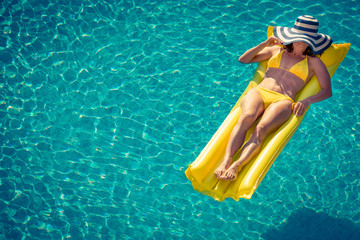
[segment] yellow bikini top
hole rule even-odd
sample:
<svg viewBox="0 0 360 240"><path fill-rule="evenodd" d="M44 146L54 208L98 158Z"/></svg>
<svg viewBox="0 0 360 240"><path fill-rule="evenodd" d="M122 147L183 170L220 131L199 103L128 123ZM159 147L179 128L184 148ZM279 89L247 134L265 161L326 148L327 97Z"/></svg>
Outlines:
<svg viewBox="0 0 360 240"><path fill-rule="evenodd" d="M303 60L299 62L294 65L289 69L281 68L280 65L283 53L285 52L285 50L278 53L278 54L273 57L269 59L268 64L268 68L279 68L285 70L294 74L300 78L305 82L308 76L308 71L309 73L308 66L308 62L307 57Z"/></svg>

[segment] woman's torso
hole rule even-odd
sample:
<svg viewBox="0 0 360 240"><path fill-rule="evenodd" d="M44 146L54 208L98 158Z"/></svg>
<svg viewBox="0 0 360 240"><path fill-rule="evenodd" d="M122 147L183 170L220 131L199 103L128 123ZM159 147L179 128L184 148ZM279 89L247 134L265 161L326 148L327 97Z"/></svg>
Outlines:
<svg viewBox="0 0 360 240"><path fill-rule="evenodd" d="M279 51L280 51L269 60L269 66L262 81L259 85L260 86L267 89L284 94L294 99L296 95L306 84L314 73L311 69L309 61L311 57L307 56L303 56L299 57L285 50Z"/></svg>

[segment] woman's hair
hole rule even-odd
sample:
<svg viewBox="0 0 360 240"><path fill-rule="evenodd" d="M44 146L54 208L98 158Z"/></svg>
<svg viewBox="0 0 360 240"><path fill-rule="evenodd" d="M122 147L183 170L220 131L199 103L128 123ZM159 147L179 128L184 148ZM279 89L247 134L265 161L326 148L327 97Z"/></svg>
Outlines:
<svg viewBox="0 0 360 240"><path fill-rule="evenodd" d="M307 55L313 57L320 57L321 55L322 54L316 55L314 55L312 50L309 45L303 53L305 55ZM284 45L285 49L289 52L292 52L293 50L293 43L286 45Z"/></svg>

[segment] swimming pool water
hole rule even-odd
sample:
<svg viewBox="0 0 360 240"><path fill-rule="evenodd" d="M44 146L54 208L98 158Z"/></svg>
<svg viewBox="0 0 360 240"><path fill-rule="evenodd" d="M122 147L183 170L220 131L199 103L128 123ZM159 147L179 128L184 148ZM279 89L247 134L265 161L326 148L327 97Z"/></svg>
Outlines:
<svg viewBox="0 0 360 240"><path fill-rule="evenodd" d="M309 5L308 1L193 1L59 0L15 0L0 2L0 147L0 239L297 239L356 239L360 232L360 200L359 133L360 129L359 98L359 1L315 1ZM352 48L332 79L333 98L312 106L299 129L280 155L251 200L241 199L237 202L230 199L220 203L193 190L184 173L223 121L252 76L255 65L240 65L236 60L244 51L265 39L267 25L292 26L295 19L303 14L314 15L320 22L320 31L332 36L335 42L351 42Z"/></svg>

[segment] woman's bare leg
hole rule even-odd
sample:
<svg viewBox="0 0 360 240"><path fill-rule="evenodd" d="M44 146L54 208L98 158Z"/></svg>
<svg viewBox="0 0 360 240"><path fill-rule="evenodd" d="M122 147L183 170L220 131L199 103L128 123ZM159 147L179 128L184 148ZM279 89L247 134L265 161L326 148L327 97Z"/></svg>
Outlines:
<svg viewBox="0 0 360 240"><path fill-rule="evenodd" d="M292 102L288 100L284 100L272 104L266 109L261 119L255 128L254 131L249 140L244 146L241 152L239 159L230 166L223 175L220 176L221 179L230 180L234 180L237 176L238 171L255 156L258 154L265 139L269 134L280 127L290 117L292 109Z"/></svg>
<svg viewBox="0 0 360 240"><path fill-rule="evenodd" d="M232 158L239 148L243 145L246 134L249 129L256 120L263 112L263 101L259 92L257 89L251 89L244 98L241 103L241 114L239 119L232 131L228 142L224 158L220 166L216 169L214 173L217 178L220 178L226 171L229 167L232 161Z"/></svg>

